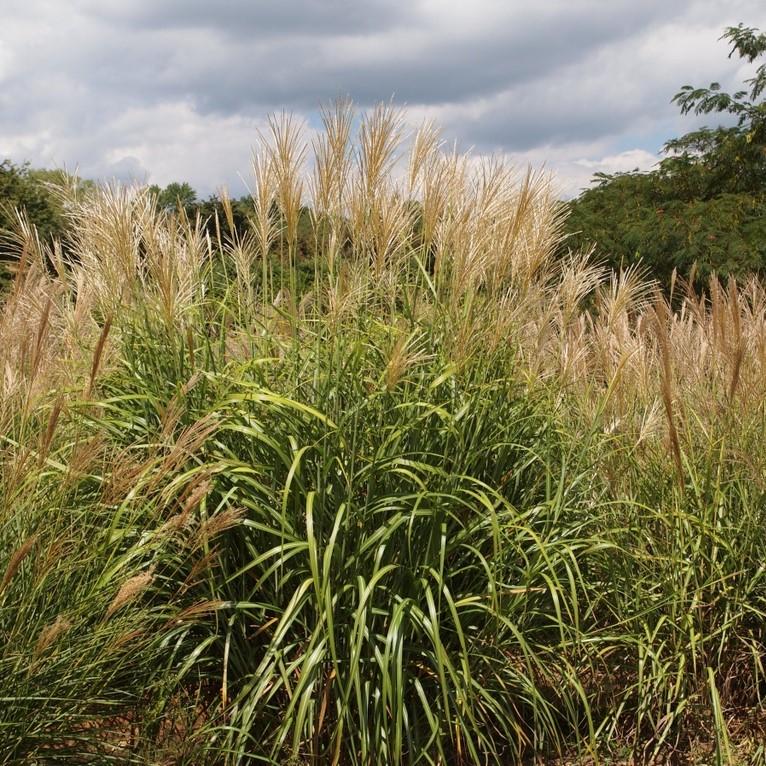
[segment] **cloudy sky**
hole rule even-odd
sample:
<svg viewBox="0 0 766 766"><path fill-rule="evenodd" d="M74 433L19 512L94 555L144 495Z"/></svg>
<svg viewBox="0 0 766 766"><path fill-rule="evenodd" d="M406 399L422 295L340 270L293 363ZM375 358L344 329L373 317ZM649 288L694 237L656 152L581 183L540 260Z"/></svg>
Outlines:
<svg viewBox="0 0 766 766"><path fill-rule="evenodd" d="M557 174L563 195L576 193L595 172L650 167L665 140L695 126L694 117L681 118L670 99L682 84L707 85L712 79L734 87L750 70L727 58L727 43L717 41L724 27L741 22L766 29L765 0L370 0L0 0L0 156L44 166L76 168L87 177L137 179L162 184L186 179L204 195L225 183L234 194L242 193L255 134L267 114L284 108L303 116L309 127L316 125L318 104L349 94L360 108L391 98L404 107L413 126L427 116L442 125L445 137L479 153L503 153L520 164L544 165Z"/></svg>

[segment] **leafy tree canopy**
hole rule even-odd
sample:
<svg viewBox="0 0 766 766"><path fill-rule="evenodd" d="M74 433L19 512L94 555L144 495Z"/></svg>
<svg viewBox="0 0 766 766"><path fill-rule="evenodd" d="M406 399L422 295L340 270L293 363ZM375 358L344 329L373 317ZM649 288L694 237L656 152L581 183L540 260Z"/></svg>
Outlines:
<svg viewBox="0 0 766 766"><path fill-rule="evenodd" d="M595 243L597 253L615 267L640 261L660 280L668 280L673 269L688 275L694 267L701 281L714 272L724 277L766 270L766 103L763 97L766 86L766 64L760 64L741 90L728 94L715 82L704 88L685 85L672 99L684 114L721 114L735 118L734 126L699 129L667 142L663 149L665 156L653 171L645 173L597 174L594 186L570 204L567 247L582 248ZM722 36L732 44L730 54L753 64L766 53L766 34L742 24L727 28Z"/></svg>
<svg viewBox="0 0 766 766"><path fill-rule="evenodd" d="M173 182L162 188L157 185L150 185L149 190L156 198L158 207L165 210L173 210L190 209L197 201L197 196L196 192L188 182Z"/></svg>
<svg viewBox="0 0 766 766"><path fill-rule="evenodd" d="M23 210L43 238L61 235L65 227L61 202L51 191L49 185L63 180L63 171L32 169L28 163L17 165L7 159L0 162L0 232L11 230L16 226L16 210Z"/></svg>
<svg viewBox="0 0 766 766"><path fill-rule="evenodd" d="M35 226L41 239L62 238L65 234L67 225L62 198L52 190L57 186L62 186L71 182L71 178L62 170L34 169L28 163L16 164L8 159L0 161L0 294L10 277L9 269L2 261L14 259L14 247L8 247L7 235L16 229L18 223L17 211L23 212L31 223ZM78 184L84 187L93 182L77 179Z"/></svg>

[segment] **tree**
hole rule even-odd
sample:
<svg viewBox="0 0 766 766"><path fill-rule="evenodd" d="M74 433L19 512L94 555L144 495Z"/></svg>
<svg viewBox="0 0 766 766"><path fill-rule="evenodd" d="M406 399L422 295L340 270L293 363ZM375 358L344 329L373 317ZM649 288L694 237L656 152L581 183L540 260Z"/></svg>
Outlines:
<svg viewBox="0 0 766 766"><path fill-rule="evenodd" d="M156 185L150 185L149 190L156 198L158 207L164 210L172 211L189 210L194 207L197 202L197 196L196 192L190 184L186 182L172 182L163 189Z"/></svg>
<svg viewBox="0 0 766 766"><path fill-rule="evenodd" d="M730 95L714 82L704 89L686 85L672 98L684 114L727 114L737 119L734 126L699 129L667 142L663 148L665 157L651 173L597 174L594 185L570 205L568 246L583 247L594 241L597 252L614 267L641 261L659 280L667 280L674 268L687 275L694 266L701 282L714 272L724 277L766 270L766 104L762 96L766 90L766 64L761 64L742 89ZM766 35L741 24L725 30L723 37L732 43L731 53L752 64L766 53Z"/></svg>
<svg viewBox="0 0 766 766"><path fill-rule="evenodd" d="M49 185L59 179L57 171L33 170L27 162L19 166L7 159L0 162L0 233L12 230L16 225L16 209L24 211L43 239L61 235L66 227L61 203L51 191Z"/></svg>
<svg viewBox="0 0 766 766"><path fill-rule="evenodd" d="M766 89L766 64L761 64L753 77L744 82L749 87L732 94L721 91L720 84L715 82L706 88L696 88L690 85L683 86L672 100L680 106L683 115L692 112L696 114L729 113L738 117L738 127L729 131L745 139L746 143L763 148L766 141L766 104L763 99L759 100ZM736 54L751 64L766 52L766 34L761 33L756 29L741 25L727 28L721 39L728 39L732 44L729 58Z"/></svg>
<svg viewBox="0 0 766 766"><path fill-rule="evenodd" d="M0 294L7 285L10 275L9 269L2 261L12 261L17 255L9 244L8 234L17 227L17 211L22 211L36 228L43 241L64 237L66 231L67 223L61 198L53 192L52 185L63 184L65 177L64 171L33 169L27 162L20 165L14 164L9 158L0 162Z"/></svg>

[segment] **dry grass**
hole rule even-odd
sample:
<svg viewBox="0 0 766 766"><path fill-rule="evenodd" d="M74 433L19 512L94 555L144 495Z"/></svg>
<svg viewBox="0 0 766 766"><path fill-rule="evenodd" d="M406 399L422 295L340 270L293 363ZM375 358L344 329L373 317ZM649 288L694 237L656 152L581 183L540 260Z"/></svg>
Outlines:
<svg viewBox="0 0 766 766"><path fill-rule="evenodd" d="M520 176L497 160L470 164L467 157L446 153L433 126L417 131L405 152L402 118L392 106L382 106L361 120L358 148L351 144L352 106L343 102L324 113L325 132L313 142L314 169L304 177L303 164L309 150L295 121L284 115L272 120L255 159L253 239L221 245L234 261L243 302L252 313L255 266L281 240L294 251L304 187L311 188L320 251L327 256L329 275L313 308L331 318L353 314L362 305L394 306L408 295L415 257L430 265L434 293L418 292L420 317L447 307L455 313L456 354L470 347L472 338L481 333L479 345L516 344L532 377L557 380L586 413L604 407L607 421L640 441L665 432L677 463L680 439L672 412L688 427L687 404L708 427L728 412L734 417L760 412L764 399L762 381L766 362L766 294L757 279L743 286L712 282L706 297L689 293L671 309L638 272L610 275L577 254L565 264L552 259L561 231L560 211L548 178L530 171ZM57 276L46 268L52 257L26 225L19 234L23 257L13 293L5 301L0 322L1 416L7 420L22 401L30 408L38 395L69 387L89 369L83 389L88 397L100 368L108 363L108 340L114 313L137 301L174 323L201 298L201 271L210 251L198 225L159 216L144 191L102 187L94 196L72 200L68 209L75 226L73 254ZM460 308L481 303L481 313Z"/></svg>

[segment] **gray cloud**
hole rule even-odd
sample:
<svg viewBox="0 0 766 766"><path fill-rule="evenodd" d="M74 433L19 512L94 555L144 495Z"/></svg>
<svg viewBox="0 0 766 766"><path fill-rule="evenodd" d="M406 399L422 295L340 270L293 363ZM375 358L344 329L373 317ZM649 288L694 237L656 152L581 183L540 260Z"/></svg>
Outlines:
<svg viewBox="0 0 766 766"><path fill-rule="evenodd" d="M480 98L508 88L510 84L534 80L572 64L604 44L621 41L663 19L671 19L685 8L681 2L669 9L663 0L615 0L607 5L590 0L573 3L544 3L523 12L519 3L491 3L495 12L485 23L465 24L448 2L437 7L438 13L403 3L304 2L260 3L233 2L222 5L194 2L187 6L178 0L160 4L140 0L98 6L92 17L107 29L104 39L65 53L74 69L91 68L90 81L102 87L118 85L127 97L140 91L144 98L187 98L202 110L226 113L277 104L307 109L339 93L351 95L361 106L394 96L407 103L432 104ZM475 14L481 21L482 5L477 2Z"/></svg>
<svg viewBox="0 0 766 766"><path fill-rule="evenodd" d="M723 43L715 43L724 26L739 21L766 27L766 10L760 0L611 0L542 0L531 7L519 0L418 0L288 0L207 2L202 0L78 0L65 6L50 0L9 0L0 37L0 154L40 163L79 164L84 173L132 175L142 171L158 182L187 177L207 192L245 167L255 128L268 111L285 107L310 116L322 101L349 94L361 107L394 97L412 117L433 116L460 145L540 159L549 155L554 167L588 167L604 158L620 165L619 153L631 149L657 151L659 131L690 128L692 121L681 121L669 99L683 82L736 81L741 75Z"/></svg>
<svg viewBox="0 0 766 766"><path fill-rule="evenodd" d="M125 183L130 183L135 181L142 182L148 177L149 172L136 157L130 156L124 156L104 168L103 175L108 178L113 178L118 181Z"/></svg>
<svg viewBox="0 0 766 766"><path fill-rule="evenodd" d="M367 33L388 29L415 19L414 6L408 3L392 3L381 0L362 2L355 0L258 0L228 0L222 3L211 3L207 0L166 0L162 3L141 1L128 3L117 0L84 3L94 15L121 28L138 30L199 29L218 32L231 39L253 40L258 37L330 36L335 37L340 34Z"/></svg>

